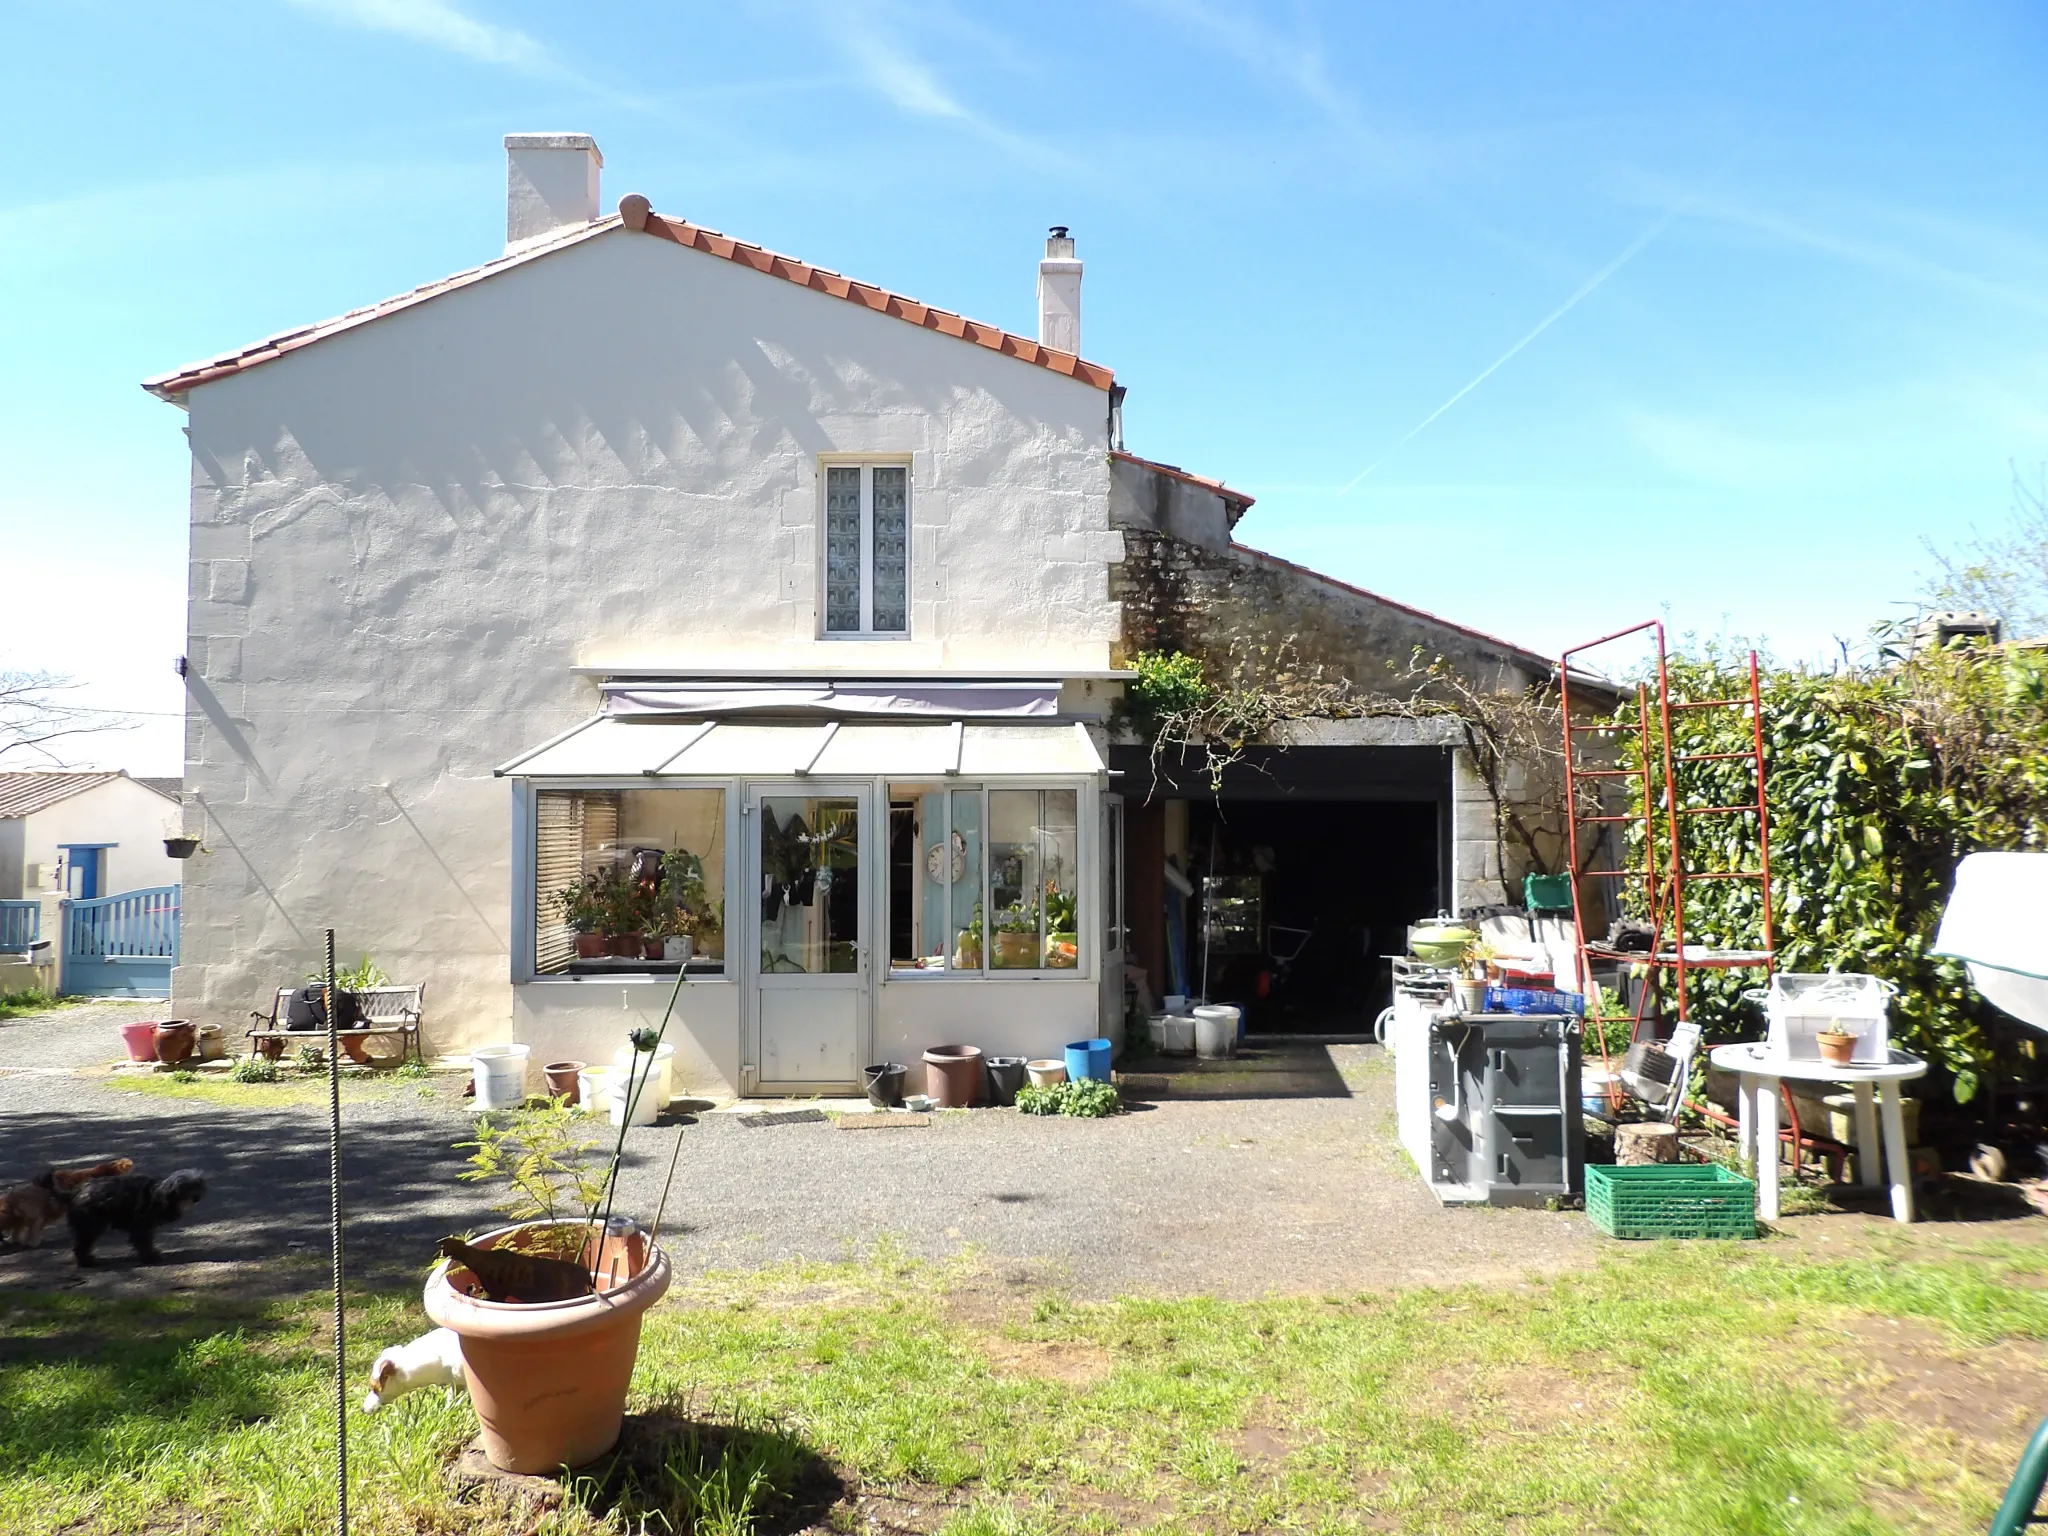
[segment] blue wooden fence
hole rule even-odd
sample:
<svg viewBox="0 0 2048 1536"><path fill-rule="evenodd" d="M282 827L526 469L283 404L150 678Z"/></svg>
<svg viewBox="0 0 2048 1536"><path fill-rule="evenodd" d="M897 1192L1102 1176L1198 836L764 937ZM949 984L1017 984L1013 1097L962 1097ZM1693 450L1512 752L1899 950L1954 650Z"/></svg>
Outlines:
<svg viewBox="0 0 2048 1536"><path fill-rule="evenodd" d="M64 903L64 948L59 990L68 995L168 996L171 969L178 961L180 887L170 886L131 891L103 898Z"/></svg>
<svg viewBox="0 0 2048 1536"><path fill-rule="evenodd" d="M41 902L33 900L0 900L0 954L25 954L40 937Z"/></svg>

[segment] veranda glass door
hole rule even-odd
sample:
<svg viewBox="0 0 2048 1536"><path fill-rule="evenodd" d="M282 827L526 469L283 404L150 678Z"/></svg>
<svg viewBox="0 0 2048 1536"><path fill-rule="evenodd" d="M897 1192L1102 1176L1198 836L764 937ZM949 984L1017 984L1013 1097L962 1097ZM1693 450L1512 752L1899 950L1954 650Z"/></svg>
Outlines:
<svg viewBox="0 0 2048 1536"><path fill-rule="evenodd" d="M756 1090L766 1092L853 1089L859 1082L862 1051L869 1034L868 881L862 878L867 849L868 789L801 786L750 789L744 801L750 884L758 902L756 960L753 977Z"/></svg>

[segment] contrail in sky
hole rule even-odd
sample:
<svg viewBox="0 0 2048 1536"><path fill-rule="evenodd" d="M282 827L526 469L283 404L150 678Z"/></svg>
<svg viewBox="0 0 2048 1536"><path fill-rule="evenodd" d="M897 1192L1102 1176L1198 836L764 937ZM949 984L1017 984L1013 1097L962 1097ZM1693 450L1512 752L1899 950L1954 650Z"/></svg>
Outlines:
<svg viewBox="0 0 2048 1536"><path fill-rule="evenodd" d="M1348 494L1405 444L1412 440L1547 330L1668 229L1679 214L1674 210L1641 234L1616 257L1586 280L1573 294L1498 358L1339 489L1339 496Z"/></svg>

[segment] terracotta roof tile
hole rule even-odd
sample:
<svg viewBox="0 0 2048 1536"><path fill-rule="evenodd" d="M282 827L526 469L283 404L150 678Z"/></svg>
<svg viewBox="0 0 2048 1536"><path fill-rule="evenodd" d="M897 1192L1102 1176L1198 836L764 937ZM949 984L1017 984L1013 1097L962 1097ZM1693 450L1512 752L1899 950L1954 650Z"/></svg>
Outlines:
<svg viewBox="0 0 2048 1536"><path fill-rule="evenodd" d="M634 194L621 201L621 213L537 242L486 263L323 322L278 333L239 350L144 381L145 390L172 402L191 388L242 372L299 348L620 228L640 231L946 335L959 338L1106 390L1114 383L1112 370L1013 333L937 309L910 298L680 220L653 215L643 199Z"/></svg>

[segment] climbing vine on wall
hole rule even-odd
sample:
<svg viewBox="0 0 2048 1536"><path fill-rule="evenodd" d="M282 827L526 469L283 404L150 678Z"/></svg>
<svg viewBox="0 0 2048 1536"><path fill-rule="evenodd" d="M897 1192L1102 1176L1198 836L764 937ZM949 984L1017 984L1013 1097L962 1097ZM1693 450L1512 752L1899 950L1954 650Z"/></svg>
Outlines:
<svg viewBox="0 0 2048 1536"><path fill-rule="evenodd" d="M1958 1102L1972 1099L1989 1064L1987 1027L1996 1013L1976 995L1960 963L1928 953L1960 858L1973 851L2048 848L2048 654L1954 646L1894 664L1831 675L1774 667L1761 680L1778 969L1797 972L1860 971L1885 977L1901 989L1893 1005L1893 1039L1946 1071ZM1758 939L1759 897L1756 881L1720 880L1687 885L1687 942L1744 946ZM1755 868L1759 853L1754 816L1681 817L1688 871ZM1754 1037L1762 1017L1740 994L1757 976L1735 972L1695 978L1695 1013L1711 1037ZM1673 752L1684 755L1743 751L1751 729L1746 710L1698 710L1674 716ZM1755 797L1749 766L1738 757L1689 766L1680 777L1683 805L1731 805ZM1675 698L1728 698L1748 694L1747 667L1710 653L1671 663ZM1617 717L1624 761L1638 761L1632 704Z"/></svg>

